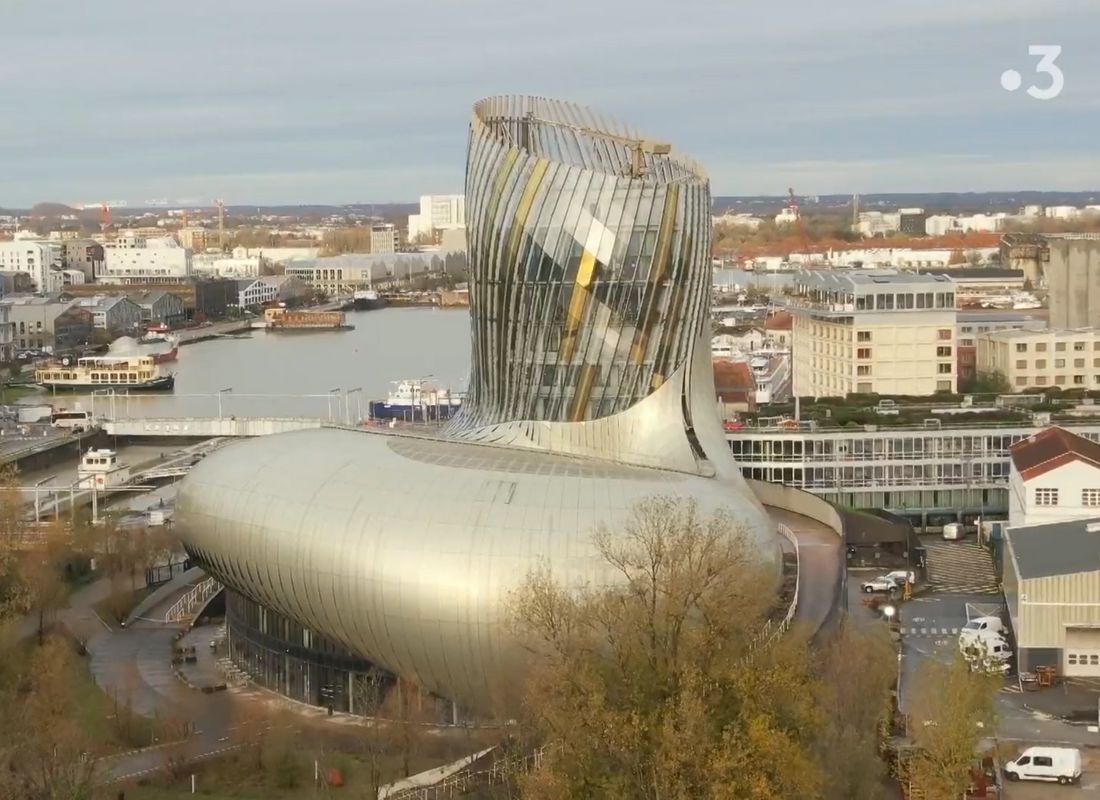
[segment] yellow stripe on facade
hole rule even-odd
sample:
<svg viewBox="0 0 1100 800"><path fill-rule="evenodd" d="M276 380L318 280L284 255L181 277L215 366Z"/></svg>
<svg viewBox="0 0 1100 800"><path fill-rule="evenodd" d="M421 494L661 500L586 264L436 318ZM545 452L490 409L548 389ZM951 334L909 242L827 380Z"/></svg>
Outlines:
<svg viewBox="0 0 1100 800"><path fill-rule="evenodd" d="M581 367L577 387L573 399L569 419L573 422L584 421L587 417L587 409L596 377L596 366L586 364Z"/></svg>

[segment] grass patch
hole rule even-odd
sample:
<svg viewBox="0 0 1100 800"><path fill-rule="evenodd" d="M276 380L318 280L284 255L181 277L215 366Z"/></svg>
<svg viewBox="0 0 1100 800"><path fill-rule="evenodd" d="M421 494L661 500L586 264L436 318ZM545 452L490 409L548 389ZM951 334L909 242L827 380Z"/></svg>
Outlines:
<svg viewBox="0 0 1100 800"><path fill-rule="evenodd" d="M368 797L372 784L371 776L376 771L384 785L404 778L402 755L392 748L371 758L362 748L363 742L348 730L328 730L311 727L275 729L264 738L261 744L230 753L224 757L183 768L173 776L161 774L125 791L127 800L172 800L190 797L190 773L196 774L196 795L213 800L294 800L298 798L329 797L333 791L352 797ZM430 738L409 758L412 774L444 764L499 741L499 735L487 731L471 736ZM343 788L314 786L314 759L319 763L322 779L334 768L339 770L344 782Z"/></svg>
<svg viewBox="0 0 1100 800"><path fill-rule="evenodd" d="M93 609L98 616L106 622L117 624L124 620L135 607L155 590L158 586L148 586L135 590L126 589L109 594L106 598L93 605Z"/></svg>
<svg viewBox="0 0 1100 800"><path fill-rule="evenodd" d="M16 385L0 388L0 404L13 403L25 397L43 392L41 387L29 385Z"/></svg>
<svg viewBox="0 0 1100 800"><path fill-rule="evenodd" d="M95 749L96 754L101 755L134 749L150 745L156 733L154 722L135 713L128 708L124 698L119 698L118 702L103 691L95 681L89 670L87 661L83 659L74 659L70 667L71 675L70 680L73 694L74 716Z"/></svg>

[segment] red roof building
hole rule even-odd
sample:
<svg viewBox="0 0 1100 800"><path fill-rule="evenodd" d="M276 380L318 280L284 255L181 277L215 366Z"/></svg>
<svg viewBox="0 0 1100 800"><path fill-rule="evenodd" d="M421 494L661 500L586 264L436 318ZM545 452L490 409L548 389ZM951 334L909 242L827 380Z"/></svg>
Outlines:
<svg viewBox="0 0 1100 800"><path fill-rule="evenodd" d="M1010 526L1029 525L1046 522L1100 515L1100 444L1060 427L1049 427L1010 447L1011 465L1009 500Z"/></svg>

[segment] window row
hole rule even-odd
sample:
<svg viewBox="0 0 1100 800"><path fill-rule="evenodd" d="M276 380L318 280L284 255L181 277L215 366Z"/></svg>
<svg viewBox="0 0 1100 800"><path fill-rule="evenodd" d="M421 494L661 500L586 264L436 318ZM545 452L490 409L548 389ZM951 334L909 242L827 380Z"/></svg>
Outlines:
<svg viewBox="0 0 1100 800"><path fill-rule="evenodd" d="M1049 381L1047 375L1031 376L1017 376L1015 379L1015 386L1020 387L1040 387L1050 385L1055 385L1060 386L1070 384L1080 386L1086 385L1087 381L1085 375L1071 375L1072 381L1068 380L1066 375L1060 375L1054 376L1053 382ZM1100 386L1100 374L1092 376L1092 384L1095 386Z"/></svg>
<svg viewBox="0 0 1100 800"><path fill-rule="evenodd" d="M1029 369L1029 361L1025 359L1018 359L1015 363L1017 370L1024 370ZM1065 368L1067 363L1066 359L1059 358L1053 360L1053 368L1058 369ZM1047 359L1035 359L1033 369L1045 369L1047 366ZM1073 359L1073 368L1085 368L1086 363L1086 359L1082 358ZM1100 358L1094 358L1092 364L1093 368L1100 369Z"/></svg>
<svg viewBox="0 0 1100 800"><path fill-rule="evenodd" d="M1087 341L1076 341L1068 343L1064 341L1059 341L1054 343L1054 352L1065 352L1067 349L1067 344L1071 344L1074 352L1084 352L1090 349ZM1029 345L1025 342L1018 342L1015 347L1016 353L1024 353L1029 352ZM1035 352L1047 352L1047 342L1037 342L1032 349ZM1091 350L1095 352L1100 352L1100 340L1093 340Z"/></svg>
<svg viewBox="0 0 1100 800"><path fill-rule="evenodd" d="M1036 506L1055 506L1059 505L1060 492L1059 488L1038 488L1034 490L1035 502ZM1086 488L1081 490L1080 499L1081 505L1087 507L1100 507L1100 488Z"/></svg>

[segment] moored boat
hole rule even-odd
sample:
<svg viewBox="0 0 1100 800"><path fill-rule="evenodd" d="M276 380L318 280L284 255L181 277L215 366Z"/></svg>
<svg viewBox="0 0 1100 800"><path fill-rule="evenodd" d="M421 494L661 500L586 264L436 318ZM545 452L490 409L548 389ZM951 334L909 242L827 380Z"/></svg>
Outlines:
<svg viewBox="0 0 1100 800"><path fill-rule="evenodd" d="M131 357L151 356L156 364L168 363L177 360L178 352L178 338L170 335L166 335L158 338L136 340L131 337L125 336L116 339L108 348L107 356Z"/></svg>
<svg viewBox="0 0 1100 800"><path fill-rule="evenodd" d="M357 290L353 292L353 308L356 310L375 310L385 307L386 303L385 299L380 296L379 293L371 289Z"/></svg>
<svg viewBox="0 0 1100 800"><path fill-rule="evenodd" d="M35 383L51 391L87 391L99 389L121 389L141 391L171 390L174 386L174 374L163 372L152 356L112 356L108 355L79 358L63 357L60 361L35 370Z"/></svg>
<svg viewBox="0 0 1100 800"><path fill-rule="evenodd" d="M395 389L389 392L385 401L372 401L369 406L371 417L377 419L391 419L412 422L440 421L450 419L461 407L463 397L459 394L452 394L448 389L420 380L403 380L395 383Z"/></svg>

